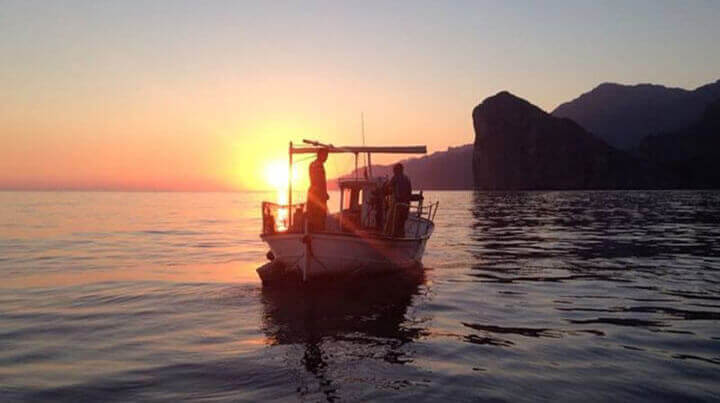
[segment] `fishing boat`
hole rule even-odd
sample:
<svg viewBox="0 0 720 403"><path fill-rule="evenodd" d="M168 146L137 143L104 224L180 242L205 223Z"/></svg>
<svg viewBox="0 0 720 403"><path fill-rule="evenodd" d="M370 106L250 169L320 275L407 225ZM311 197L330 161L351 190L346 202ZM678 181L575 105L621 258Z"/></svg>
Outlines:
<svg viewBox="0 0 720 403"><path fill-rule="evenodd" d="M279 204L266 201L262 203L262 228L261 239L269 245L268 257L271 261L256 270L265 285L292 279L308 282L315 279L349 275L372 275L383 272L394 272L420 267L427 242L433 232L438 203L425 203L422 191L412 193L409 204L395 203L386 195L387 177L374 177L372 171L372 154L426 154L426 146L381 147L373 146L334 146L304 139L301 146L289 145L289 178L292 178L293 156L300 154L316 154L323 148L330 154L349 153L355 156L355 174L338 180L340 193L339 211L327 215L324 231L317 232L308 230L305 203L293 203L292 181L288 180L287 204ZM404 225L404 235L393 233L400 206L408 206L409 213ZM362 175L358 172L358 155L367 155L367 164Z"/></svg>

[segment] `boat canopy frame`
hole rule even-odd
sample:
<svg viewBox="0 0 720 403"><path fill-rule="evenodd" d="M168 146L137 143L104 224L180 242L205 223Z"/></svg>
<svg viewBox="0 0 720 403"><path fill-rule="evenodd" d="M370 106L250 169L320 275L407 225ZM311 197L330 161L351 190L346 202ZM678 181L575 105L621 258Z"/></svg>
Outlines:
<svg viewBox="0 0 720 403"><path fill-rule="evenodd" d="M371 154L375 153L392 154L427 154L427 148L425 145L405 146L335 146L331 144L326 144L311 140L303 139L303 145L298 147L294 145L292 141L289 142L288 186L288 206L292 206L293 154L308 154L317 153L321 150L325 150L329 153L350 153L355 155L355 174L357 177L358 171L358 155L362 153L367 153L367 165L370 177L372 177L372 171ZM292 208L288 208L288 226L292 226Z"/></svg>

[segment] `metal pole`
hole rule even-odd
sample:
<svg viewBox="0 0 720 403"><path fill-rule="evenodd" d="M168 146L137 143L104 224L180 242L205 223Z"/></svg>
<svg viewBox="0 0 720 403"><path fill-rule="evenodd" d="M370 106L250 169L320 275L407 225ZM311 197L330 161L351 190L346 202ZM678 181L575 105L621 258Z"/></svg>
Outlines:
<svg viewBox="0 0 720 403"><path fill-rule="evenodd" d="M292 153L293 144L291 140L289 143L289 155L288 178L288 232L292 227L292 181L293 151Z"/></svg>
<svg viewBox="0 0 720 403"><path fill-rule="evenodd" d="M365 145L365 133L364 116L364 112L361 112L361 125L362 143L364 147Z"/></svg>
<svg viewBox="0 0 720 403"><path fill-rule="evenodd" d="M365 113L361 112L361 127L362 141L362 145L364 146L366 145L365 140L365 131L364 118L364 114ZM367 159L366 161L366 166L367 164Z"/></svg>
<svg viewBox="0 0 720 403"><path fill-rule="evenodd" d="M372 166L371 157L371 153L368 152L367 155L367 159L369 175L369 176L372 181L373 176L372 175Z"/></svg>
<svg viewBox="0 0 720 403"><path fill-rule="evenodd" d="M304 231L303 242L305 242L305 264L302 268L302 279L304 284L307 280L307 274L310 268L311 262L311 252L312 254L311 245L311 235L309 234L308 221L306 218L304 226Z"/></svg>
<svg viewBox="0 0 720 403"><path fill-rule="evenodd" d="M311 258L310 254L311 254L310 238L308 235L307 240L305 255L305 262L304 269L302 275L302 279L304 283L307 282L307 273L311 264Z"/></svg>

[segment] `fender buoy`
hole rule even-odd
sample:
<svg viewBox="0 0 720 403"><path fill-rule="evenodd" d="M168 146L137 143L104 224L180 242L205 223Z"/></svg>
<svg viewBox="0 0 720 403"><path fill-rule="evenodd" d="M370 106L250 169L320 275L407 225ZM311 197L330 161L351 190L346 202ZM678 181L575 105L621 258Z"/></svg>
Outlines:
<svg viewBox="0 0 720 403"><path fill-rule="evenodd" d="M273 252L272 251L268 251L266 255L266 258L271 261L273 261L275 258L275 256Z"/></svg>

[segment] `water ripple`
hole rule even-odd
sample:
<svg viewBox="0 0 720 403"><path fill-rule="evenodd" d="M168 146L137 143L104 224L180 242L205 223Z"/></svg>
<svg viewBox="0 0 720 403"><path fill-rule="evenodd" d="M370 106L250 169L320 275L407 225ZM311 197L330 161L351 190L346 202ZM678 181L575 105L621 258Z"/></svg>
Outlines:
<svg viewBox="0 0 720 403"><path fill-rule="evenodd" d="M266 249L258 237L258 202L275 194L93 193L0 193L0 378L0 400L238 401L444 400L473 401L717 401L720 390L720 191L588 192L426 192L426 198L440 201L436 232L428 245L424 273L293 291L261 288L252 270L262 262Z"/></svg>

